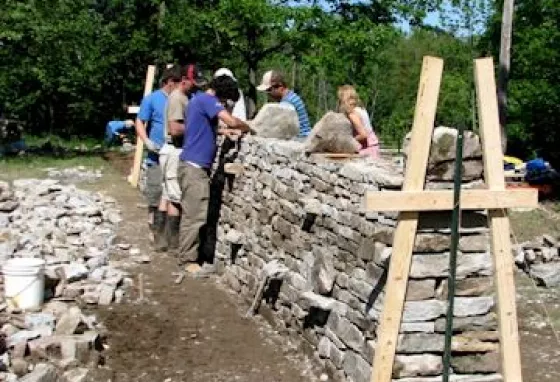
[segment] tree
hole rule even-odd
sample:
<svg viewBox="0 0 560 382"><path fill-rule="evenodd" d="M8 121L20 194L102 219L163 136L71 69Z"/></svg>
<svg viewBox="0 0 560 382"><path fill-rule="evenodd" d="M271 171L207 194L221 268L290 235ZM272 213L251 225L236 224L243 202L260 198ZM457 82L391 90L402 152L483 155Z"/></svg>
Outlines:
<svg viewBox="0 0 560 382"><path fill-rule="evenodd" d="M558 22L560 18L560 8L555 0L517 0L514 18L514 28L512 42L512 64L509 81L507 134L509 153L523 157L538 155L543 156L557 167L560 166L560 152L558 148L560 137L557 127L560 123L560 89L557 84L560 83L560 30ZM495 16L490 22L484 45L496 54L500 45L501 8L502 4L498 2Z"/></svg>

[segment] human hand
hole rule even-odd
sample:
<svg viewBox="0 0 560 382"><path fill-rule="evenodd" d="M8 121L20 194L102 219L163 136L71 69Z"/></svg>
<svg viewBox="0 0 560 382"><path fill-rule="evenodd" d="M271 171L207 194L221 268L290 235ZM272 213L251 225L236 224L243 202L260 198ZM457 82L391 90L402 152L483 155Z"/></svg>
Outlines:
<svg viewBox="0 0 560 382"><path fill-rule="evenodd" d="M242 133L240 130L234 129L224 129L224 135L228 137L228 138L232 140L236 140L240 137Z"/></svg>
<svg viewBox="0 0 560 382"><path fill-rule="evenodd" d="M145 145L148 151L154 152L158 153L161 148L161 146L160 146L151 140L150 139L146 139L144 142Z"/></svg>

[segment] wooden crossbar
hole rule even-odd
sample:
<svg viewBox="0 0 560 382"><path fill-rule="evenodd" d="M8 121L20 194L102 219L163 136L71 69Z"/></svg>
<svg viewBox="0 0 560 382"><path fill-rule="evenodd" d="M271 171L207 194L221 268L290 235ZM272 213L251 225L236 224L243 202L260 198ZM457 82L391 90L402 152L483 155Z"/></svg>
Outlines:
<svg viewBox="0 0 560 382"><path fill-rule="evenodd" d="M366 209L369 211L432 211L453 210L453 191L441 190L429 191L392 191L370 192L366 193ZM478 189L476 190L466 190L462 191L460 201L461 209L466 210L475 210L498 209L523 207L528 208L538 208L538 195L532 190L528 189L506 190L494 190Z"/></svg>

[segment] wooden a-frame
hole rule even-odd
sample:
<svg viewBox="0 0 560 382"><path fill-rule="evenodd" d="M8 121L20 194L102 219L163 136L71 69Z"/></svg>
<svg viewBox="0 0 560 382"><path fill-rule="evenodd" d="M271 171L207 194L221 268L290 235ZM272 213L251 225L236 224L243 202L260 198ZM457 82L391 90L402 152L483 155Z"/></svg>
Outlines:
<svg viewBox="0 0 560 382"><path fill-rule="evenodd" d="M380 322L371 378L371 382L390 382L410 270L413 249L420 211L449 210L453 209L453 191L424 191L425 180L443 67L443 59L425 56L420 80L407 164L402 192L368 192L366 202L369 211L400 211L393 242L393 247L386 287L386 297ZM461 209L487 209L491 236L491 243L494 262L495 284L497 291L502 370L504 382L522 382L522 377L516 311L513 257L511 251L509 218L505 209L516 207L538 207L538 192L531 190L505 190L505 185L493 59L486 58L475 60L475 76L486 185L488 189L465 191L461 199Z"/></svg>

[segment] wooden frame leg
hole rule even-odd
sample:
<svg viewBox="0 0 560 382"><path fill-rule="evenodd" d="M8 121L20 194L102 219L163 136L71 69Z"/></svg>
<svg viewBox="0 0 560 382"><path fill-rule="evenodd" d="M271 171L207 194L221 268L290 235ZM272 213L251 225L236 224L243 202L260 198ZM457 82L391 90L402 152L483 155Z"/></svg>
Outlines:
<svg viewBox="0 0 560 382"><path fill-rule="evenodd" d="M386 296L379 328L377 332L378 337L371 378L371 382L387 382L391 381L398 336L406 292L419 213L415 212L401 212L399 216L398 223L393 242L393 249L387 281ZM419 191L424 189L425 178L429 153L433 131L443 68L443 60L432 57L425 57L423 63L417 98L410 150L403 191Z"/></svg>
<svg viewBox="0 0 560 382"><path fill-rule="evenodd" d="M495 287L497 291L499 327L501 350L502 371L505 382L522 382L521 360L517 320L514 265L514 260L512 255L510 237L510 224L507 212L503 209L487 211L491 233L491 242L494 264ZM485 174L485 180L490 190L505 190L505 181L503 167L503 158L494 70L493 58L475 59L475 76L481 136L482 140Z"/></svg>

